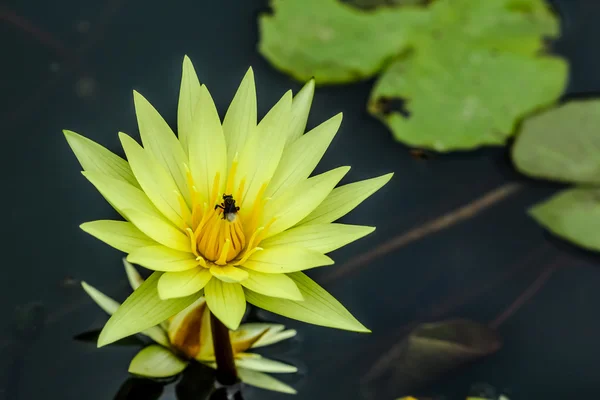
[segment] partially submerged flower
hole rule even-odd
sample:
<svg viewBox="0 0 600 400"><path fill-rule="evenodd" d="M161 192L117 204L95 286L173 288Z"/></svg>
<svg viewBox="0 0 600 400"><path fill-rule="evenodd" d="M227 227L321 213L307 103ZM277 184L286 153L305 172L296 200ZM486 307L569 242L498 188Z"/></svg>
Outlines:
<svg viewBox="0 0 600 400"><path fill-rule="evenodd" d="M342 119L340 113L303 135L314 91L314 82L309 82L295 97L289 90L257 125L255 88L252 69L246 74L222 122L206 86L200 84L190 60L185 57L178 110L178 137L145 98L134 91L134 101L143 147L125 133L119 134L128 162L98 144L71 131L65 131L68 142L84 169L85 176L127 221L90 221L81 226L84 231L128 254L126 259L156 272L124 304L106 326L99 340L100 346L145 329L182 310L203 295L211 312L230 329L237 329L246 310L246 301L273 312L314 324L362 332L368 331L344 307L301 271L334 263L325 254L369 234L375 228L331 223L346 214L390 180L391 174L334 188L350 169L344 166L309 178L337 131Z"/></svg>
<svg viewBox="0 0 600 400"><path fill-rule="evenodd" d="M176 375L183 371L192 359L214 368L215 364L210 318L204 298L200 298L190 306L161 324L141 332L158 344L145 347L131 361L128 371L133 374L153 378L163 378ZM264 373L297 373L297 367L269 359L248 350L277 343L295 336L296 330L285 330L284 325L265 323L245 323L234 331L229 331L236 365L240 379L247 384L271 390L289 393L296 393L293 388ZM102 309L111 315L118 309L119 303L99 291L85 282L82 283L83 288ZM132 265L124 261L129 280L134 290L144 281Z"/></svg>

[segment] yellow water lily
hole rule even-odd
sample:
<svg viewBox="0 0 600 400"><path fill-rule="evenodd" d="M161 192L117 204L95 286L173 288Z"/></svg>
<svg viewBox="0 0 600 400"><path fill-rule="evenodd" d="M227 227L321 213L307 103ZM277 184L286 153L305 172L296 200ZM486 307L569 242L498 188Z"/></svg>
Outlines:
<svg viewBox="0 0 600 400"><path fill-rule="evenodd" d="M190 360L194 359L213 368L215 367L215 360L210 322L210 315L207 311L205 299L201 298L190 306L161 324L146 330L142 334L152 339L158 345L150 345L141 350L132 360L129 367L129 372L136 375L153 378L163 378L177 375L186 368ZM263 357L248 350L274 344L295 337L296 331L292 329L285 329L284 325L267 323L244 323L236 330L229 333L235 359L236 369L241 380L245 383L265 389L287 393L297 393L292 387L264 373L297 373L297 367ZM111 315L120 307L119 303L85 282L81 282L84 290L104 311ZM135 290L143 283L143 279L131 264L124 260L125 269L131 286Z"/></svg>
<svg viewBox="0 0 600 400"><path fill-rule="evenodd" d="M331 223L346 214L390 180L392 174L336 187L350 168L342 167L314 176L310 176L338 130L343 117L339 114L304 134L314 90L314 82L310 81L294 96L288 90L257 125L256 94L252 68L246 73L222 122L207 87L200 84L190 60L185 56L177 116L178 137L157 111L141 94L134 92L135 109L143 147L125 133L118 133L128 161L73 131L65 131L66 138L84 170L84 175L127 221L102 220L84 223L81 229L129 255L126 260L155 271L110 319L99 339L100 346L141 331L175 314L204 296L211 312L230 329L237 330L246 309L246 301L272 312L311 323L348 330L367 331L344 307L301 271L334 263L325 254L369 234L375 228Z"/></svg>

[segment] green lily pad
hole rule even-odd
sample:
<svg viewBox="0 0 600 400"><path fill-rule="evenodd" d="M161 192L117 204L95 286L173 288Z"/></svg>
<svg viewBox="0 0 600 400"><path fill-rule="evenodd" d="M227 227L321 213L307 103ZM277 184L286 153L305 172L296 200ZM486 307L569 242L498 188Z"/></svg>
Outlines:
<svg viewBox="0 0 600 400"><path fill-rule="evenodd" d="M259 17L260 40L259 51L277 68L291 75L298 80L305 81L313 77L318 84L352 82L372 76L382 69L386 61L407 49L412 30L426 20L427 14L423 9L411 6L399 8L382 7L368 12L337 0L271 0L272 14L264 14Z"/></svg>
<svg viewBox="0 0 600 400"><path fill-rule="evenodd" d="M478 2L463 0L438 0L430 6L430 22L413 40L414 51L407 56L400 56L385 70L374 87L368 106L370 113L381 120L390 128L397 139L411 146L439 151L467 150L486 145L502 145L514 133L515 127L521 118L532 112L554 103L565 89L568 69L567 63L560 58L538 54L544 43L544 38L558 35L558 22L541 0L489 0Z"/></svg>
<svg viewBox="0 0 600 400"><path fill-rule="evenodd" d="M589 250L600 251L600 189L588 188L576 188L562 191L545 201L536 205L529 210L529 214L539 223L554 234Z"/></svg>
<svg viewBox="0 0 600 400"><path fill-rule="evenodd" d="M435 45L435 50L396 61L385 71L376 84L369 102L369 112L381 120L390 128L397 140L414 147L432 149L439 152L473 149L485 145L502 145L512 135L519 120L530 112L555 102L564 90L567 66L561 59L550 57L533 57L481 48L474 48L458 43L444 45ZM392 111L389 106L399 99L401 108Z"/></svg>
<svg viewBox="0 0 600 400"><path fill-rule="evenodd" d="M581 100L570 102L527 119L524 123L512 149L512 156L514 164L520 172L533 177L571 183L600 184L600 100Z"/></svg>

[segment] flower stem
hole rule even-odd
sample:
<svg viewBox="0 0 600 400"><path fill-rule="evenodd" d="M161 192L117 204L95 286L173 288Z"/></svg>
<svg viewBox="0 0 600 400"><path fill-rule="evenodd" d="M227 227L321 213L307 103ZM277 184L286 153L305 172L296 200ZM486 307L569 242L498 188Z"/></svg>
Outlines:
<svg viewBox="0 0 600 400"><path fill-rule="evenodd" d="M229 330L211 311L211 327L213 339L213 346L217 367L217 381L223 385L234 385L238 380L234 359L232 347L229 334Z"/></svg>

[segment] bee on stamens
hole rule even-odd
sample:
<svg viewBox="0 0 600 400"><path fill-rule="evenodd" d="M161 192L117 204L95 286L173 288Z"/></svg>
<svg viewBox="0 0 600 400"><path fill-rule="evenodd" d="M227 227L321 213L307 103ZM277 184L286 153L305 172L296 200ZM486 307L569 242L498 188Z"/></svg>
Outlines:
<svg viewBox="0 0 600 400"><path fill-rule="evenodd" d="M235 220L237 212L239 211L240 207L236 206L236 201L234 200L232 195L223 194L223 203L215 205L214 209L220 208L223 212L223 219L227 219L229 222L233 222Z"/></svg>

